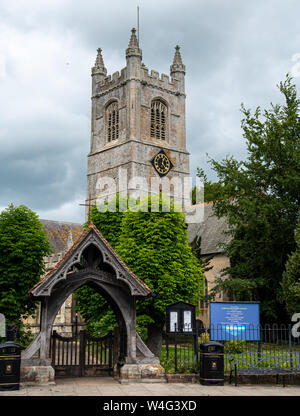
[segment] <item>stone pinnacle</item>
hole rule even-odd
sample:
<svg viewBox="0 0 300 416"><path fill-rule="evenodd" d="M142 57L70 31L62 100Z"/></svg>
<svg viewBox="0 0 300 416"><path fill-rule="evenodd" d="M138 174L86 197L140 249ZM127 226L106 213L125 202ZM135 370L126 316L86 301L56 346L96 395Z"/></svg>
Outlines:
<svg viewBox="0 0 300 416"><path fill-rule="evenodd" d="M131 36L130 41L128 47L131 48L137 48L139 47L138 40L136 36L136 30L134 27L131 31Z"/></svg>
<svg viewBox="0 0 300 416"><path fill-rule="evenodd" d="M102 68L104 68L104 63L102 55L102 50L103 49L99 48L97 50L97 55L95 63L95 67Z"/></svg>

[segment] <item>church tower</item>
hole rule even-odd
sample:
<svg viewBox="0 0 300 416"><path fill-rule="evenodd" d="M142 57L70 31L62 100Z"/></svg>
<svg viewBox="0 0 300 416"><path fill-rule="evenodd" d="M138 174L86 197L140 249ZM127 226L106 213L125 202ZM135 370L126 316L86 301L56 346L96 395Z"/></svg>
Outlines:
<svg viewBox="0 0 300 416"><path fill-rule="evenodd" d="M183 182L183 178L189 177L189 154L186 149L185 104L185 66L182 61L179 46L176 46L173 63L170 67L170 77L165 74L160 74L153 70L149 73L147 68L142 62L142 54L136 35L136 30L132 29L129 44L126 50L126 67L108 77L101 51L99 47L95 64L92 70L92 108L90 152L88 156L87 193L87 205L93 205L99 197L106 193L107 199L117 192L128 191L138 188L150 193L152 180L163 182L167 177L171 184L171 191L174 195L174 186L175 177ZM132 182L132 178L139 178L137 186Z"/></svg>

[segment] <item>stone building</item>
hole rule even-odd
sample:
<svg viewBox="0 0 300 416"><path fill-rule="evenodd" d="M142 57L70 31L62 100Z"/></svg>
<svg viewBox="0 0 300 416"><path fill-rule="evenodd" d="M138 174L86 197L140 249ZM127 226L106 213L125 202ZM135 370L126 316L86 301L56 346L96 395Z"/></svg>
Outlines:
<svg viewBox="0 0 300 416"><path fill-rule="evenodd" d="M170 75L160 74L152 69L150 73L142 61L142 53L136 36L135 29L132 29L131 37L126 53L126 67L120 71L108 76L100 48L92 72L92 101L91 144L88 159L87 188L87 205L94 204L98 198L108 198L117 192L132 193L138 189L144 193L152 192L157 194L163 185L166 177L170 182L170 196L181 196L183 179L189 177L189 154L186 148L185 109L185 66L182 62L179 46L176 47L173 63L170 67Z"/></svg>

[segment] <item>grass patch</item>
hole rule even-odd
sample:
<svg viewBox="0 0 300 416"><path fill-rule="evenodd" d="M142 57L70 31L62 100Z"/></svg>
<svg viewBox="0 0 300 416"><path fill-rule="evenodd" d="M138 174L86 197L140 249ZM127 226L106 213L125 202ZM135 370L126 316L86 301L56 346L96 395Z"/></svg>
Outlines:
<svg viewBox="0 0 300 416"><path fill-rule="evenodd" d="M199 373L199 365L194 357L193 346L190 344L188 348L187 347L183 348L177 347L177 373ZM236 349L233 348L232 353L244 353L246 358L249 352L255 353L254 358L259 357L259 353L265 355L273 356L279 354L289 353L287 345L261 344L260 352L258 349L257 342L252 344L248 343L244 345L244 350ZM163 345L160 357L160 361L167 374L175 374L175 348L173 345L169 346L169 355L167 359L167 353L166 346ZM226 348L224 355L224 372L228 374L230 370L229 355L229 348ZM272 367L275 363L275 359L270 359L270 361L258 363L258 367ZM293 345L293 352L300 352L300 345ZM279 365L285 367L290 367L290 362L284 362ZM293 364L297 366L297 360L293 360ZM247 366L247 363L241 363L241 366Z"/></svg>

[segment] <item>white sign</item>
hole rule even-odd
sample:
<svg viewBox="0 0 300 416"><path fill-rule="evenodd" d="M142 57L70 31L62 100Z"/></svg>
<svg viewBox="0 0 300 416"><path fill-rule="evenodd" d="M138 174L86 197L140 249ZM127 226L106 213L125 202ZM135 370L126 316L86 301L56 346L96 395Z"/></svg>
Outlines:
<svg viewBox="0 0 300 416"><path fill-rule="evenodd" d="M191 311L184 311L184 329L183 327L184 332L191 332L192 330L192 324L191 315Z"/></svg>
<svg viewBox="0 0 300 416"><path fill-rule="evenodd" d="M178 332L178 316L177 312L170 312L170 332L175 332L175 326L176 324L176 329Z"/></svg>

